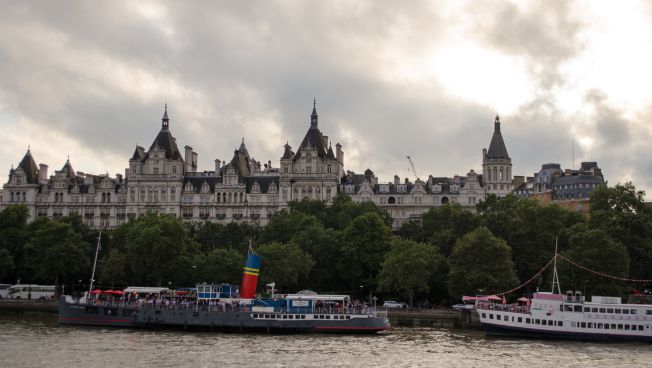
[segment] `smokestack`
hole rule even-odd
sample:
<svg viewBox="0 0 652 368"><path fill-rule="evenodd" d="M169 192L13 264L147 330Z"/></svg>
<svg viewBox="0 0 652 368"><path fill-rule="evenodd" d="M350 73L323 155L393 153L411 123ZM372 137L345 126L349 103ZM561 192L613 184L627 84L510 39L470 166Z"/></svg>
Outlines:
<svg viewBox="0 0 652 368"><path fill-rule="evenodd" d="M216 159L215 162L215 170L216 176L219 176L219 173L221 162L219 159Z"/></svg>
<svg viewBox="0 0 652 368"><path fill-rule="evenodd" d="M48 165L44 164L39 164L39 184L46 184L48 179Z"/></svg>
<svg viewBox="0 0 652 368"><path fill-rule="evenodd" d="M191 146L187 145L184 147L185 151L184 157L185 165L185 172L192 172L192 154L193 149Z"/></svg>
<svg viewBox="0 0 652 368"><path fill-rule="evenodd" d="M250 244L250 250L248 254L247 261L246 266L245 264L240 290L240 297L244 299L252 299L255 297L258 278L260 269L261 261L262 257L255 254L253 252Z"/></svg>

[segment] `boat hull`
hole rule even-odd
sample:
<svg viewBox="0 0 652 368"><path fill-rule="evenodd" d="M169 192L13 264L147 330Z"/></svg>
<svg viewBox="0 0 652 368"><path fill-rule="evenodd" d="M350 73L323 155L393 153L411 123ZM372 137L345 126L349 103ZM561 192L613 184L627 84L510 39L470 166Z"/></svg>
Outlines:
<svg viewBox="0 0 652 368"><path fill-rule="evenodd" d="M628 335L607 334L593 333L582 333L566 331L539 330L531 328L524 328L513 326L508 326L486 323L482 323L487 336L502 337L512 337L538 339L570 340L587 341L610 341L629 342L633 341L648 342L652 342L652 336Z"/></svg>
<svg viewBox="0 0 652 368"><path fill-rule="evenodd" d="M329 319L312 319L313 315L306 319L301 319L301 314L292 314L292 320L287 313L283 319L283 314L279 314L279 319L267 318L254 318L265 315L239 310L227 311L200 307L176 308L145 308L69 303L62 299L59 305L58 324L149 329L171 329L217 331L240 332L292 333L303 332L336 333L376 333L390 328L387 318L364 315L348 315L349 319L335 319L334 315L329 315ZM278 314L269 314L274 316Z"/></svg>

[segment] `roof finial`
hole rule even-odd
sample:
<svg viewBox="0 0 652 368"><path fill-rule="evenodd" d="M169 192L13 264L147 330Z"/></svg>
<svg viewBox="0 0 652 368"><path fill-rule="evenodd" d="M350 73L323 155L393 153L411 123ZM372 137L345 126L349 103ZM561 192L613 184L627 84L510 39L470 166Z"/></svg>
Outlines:
<svg viewBox="0 0 652 368"><path fill-rule="evenodd" d="M316 110L316 98L314 98L313 101L313 110L311 116L311 128L317 128L318 120L318 116Z"/></svg>
<svg viewBox="0 0 652 368"><path fill-rule="evenodd" d="M162 120L162 129L168 129L169 127L169 120L167 110L167 102L166 100L165 105L164 114Z"/></svg>

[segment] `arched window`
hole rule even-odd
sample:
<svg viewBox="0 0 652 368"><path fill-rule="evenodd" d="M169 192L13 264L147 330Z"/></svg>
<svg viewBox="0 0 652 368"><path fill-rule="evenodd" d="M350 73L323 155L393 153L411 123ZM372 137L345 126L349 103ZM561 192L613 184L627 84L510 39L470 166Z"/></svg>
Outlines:
<svg viewBox="0 0 652 368"><path fill-rule="evenodd" d="M396 201L395 197L389 197L388 200L388 204L395 204L396 202Z"/></svg>
<svg viewBox="0 0 652 368"><path fill-rule="evenodd" d="M442 205L445 205L449 203L449 201L448 197L442 197L441 202Z"/></svg>
<svg viewBox="0 0 652 368"><path fill-rule="evenodd" d="M221 201L221 194L218 192L216 195L217 204L218 203L222 202Z"/></svg>
<svg viewBox="0 0 652 368"><path fill-rule="evenodd" d="M224 193L222 194L223 198L223 202L226 203L227 200L226 193Z"/></svg>

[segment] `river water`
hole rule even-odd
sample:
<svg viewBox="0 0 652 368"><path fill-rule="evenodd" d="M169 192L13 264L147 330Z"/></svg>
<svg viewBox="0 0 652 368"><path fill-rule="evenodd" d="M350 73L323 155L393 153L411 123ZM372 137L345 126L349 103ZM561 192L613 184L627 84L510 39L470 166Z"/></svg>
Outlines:
<svg viewBox="0 0 652 368"><path fill-rule="evenodd" d="M241 367L246 365L265 367L520 367L652 367L652 345L643 343L596 343L486 338L482 331L457 330L433 328L396 328L378 335L362 336L309 334L305 335L282 335L144 331L137 330L58 326L54 316L20 316L0 314L0 367L157 367Z"/></svg>

